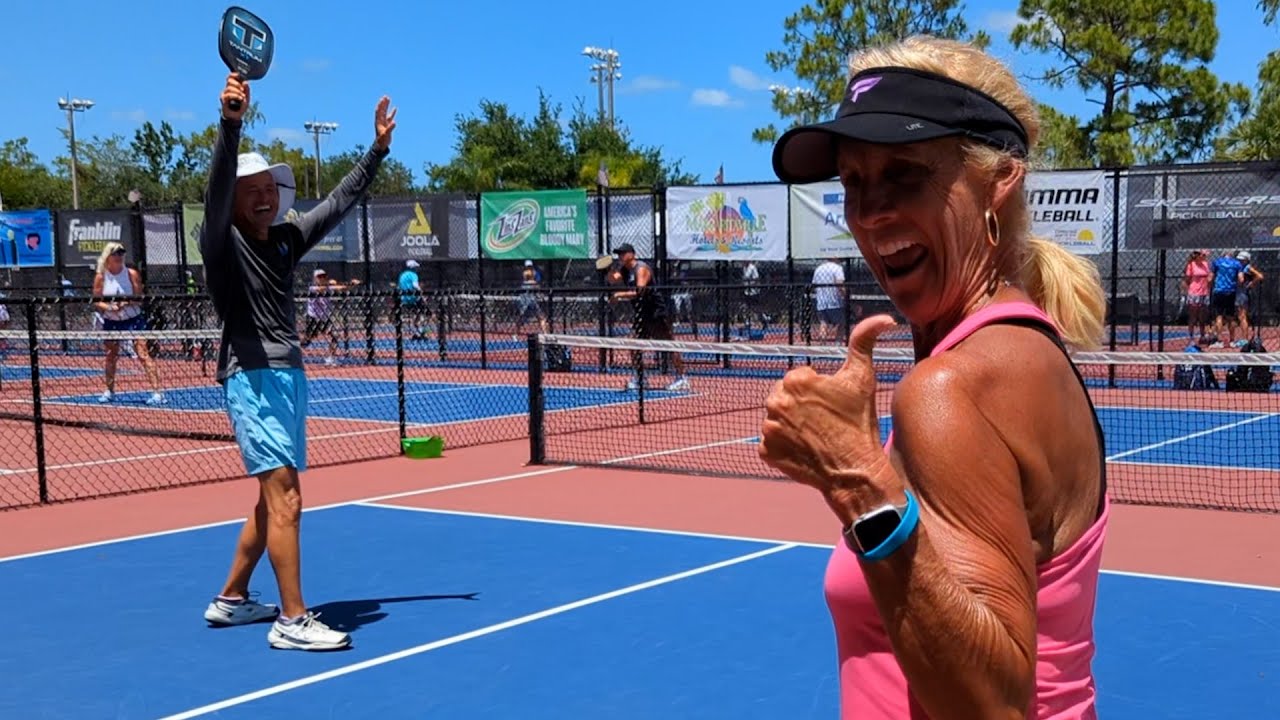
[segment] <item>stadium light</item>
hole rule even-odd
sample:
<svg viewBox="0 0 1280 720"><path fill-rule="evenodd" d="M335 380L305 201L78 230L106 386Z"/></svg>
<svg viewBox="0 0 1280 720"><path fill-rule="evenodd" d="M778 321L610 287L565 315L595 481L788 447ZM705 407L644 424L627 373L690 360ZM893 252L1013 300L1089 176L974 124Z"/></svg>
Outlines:
<svg viewBox="0 0 1280 720"><path fill-rule="evenodd" d="M69 132L69 138L71 162L71 174L73 198L73 209L79 209L79 202L77 170L78 166L75 133L74 113L86 111L94 106L94 101L85 99L73 98L69 100L65 98L59 98L57 106L66 113Z"/></svg>
<svg viewBox="0 0 1280 720"><path fill-rule="evenodd" d="M589 69L594 73L590 81L598 86L598 107L601 120L607 120L611 127L615 126L614 98L614 81L622 78L621 73L617 71L622 67L619 52L611 48L599 48L592 46L588 46L583 49L582 54L597 61ZM607 116L606 111L605 88L607 84Z"/></svg>
<svg viewBox="0 0 1280 720"><path fill-rule="evenodd" d="M321 196L321 182L320 178L321 170L320 147L320 134L330 134L337 130L339 125L333 122L306 121L304 124L305 129L313 135L315 146L315 196L318 200Z"/></svg>

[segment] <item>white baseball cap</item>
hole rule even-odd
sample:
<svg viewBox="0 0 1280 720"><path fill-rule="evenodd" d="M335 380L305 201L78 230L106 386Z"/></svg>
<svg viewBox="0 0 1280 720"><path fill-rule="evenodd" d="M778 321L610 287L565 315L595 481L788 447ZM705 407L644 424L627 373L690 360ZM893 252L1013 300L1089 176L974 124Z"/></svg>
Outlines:
<svg viewBox="0 0 1280 720"><path fill-rule="evenodd" d="M313 271L313 277L318 277L327 275L326 270L318 268Z"/></svg>
<svg viewBox="0 0 1280 720"><path fill-rule="evenodd" d="M406 267L411 268L417 268L421 265L415 260L410 259L406 263Z"/></svg>
<svg viewBox="0 0 1280 720"><path fill-rule="evenodd" d="M288 165L283 163L269 164L261 154L254 152L239 154L238 159L236 177L240 178L254 175L264 172L270 173L278 187L279 197L278 213L273 224L279 224L284 222L296 199L296 183L293 172Z"/></svg>

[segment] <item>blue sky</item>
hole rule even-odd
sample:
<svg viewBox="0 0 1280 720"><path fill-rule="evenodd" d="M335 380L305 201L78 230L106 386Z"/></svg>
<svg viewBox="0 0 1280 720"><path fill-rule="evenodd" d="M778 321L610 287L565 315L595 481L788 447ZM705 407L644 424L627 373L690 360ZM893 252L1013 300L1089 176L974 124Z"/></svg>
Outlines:
<svg viewBox="0 0 1280 720"><path fill-rule="evenodd" d="M389 94L400 112L393 151L422 180L424 162L445 162L453 155L455 115L475 113L482 98L504 101L518 113L532 115L540 86L569 113L579 97L594 111L597 98L583 46L613 47L620 53L622 78L615 86L615 112L640 143L658 146L708 183L723 162L727 182L772 180L769 147L751 142L751 130L776 119L766 87L771 83L795 84L794 78L770 71L764 53L780 46L782 20L801 6L803 0L739 3L652 0L642 3L545 1L541 3L441 1L352 3L348 0L252 0L244 4L270 22L278 40L274 68L253 86L271 133L310 149L303 123L310 119L338 122L341 128L322 142L324 155L371 141L373 108L380 94ZM226 71L216 52L216 31L226 0L115 0L3 0L9 36L25 38L0 57L0 81L9 111L0 115L0 139L26 136L43 162L67 151L58 129L66 125L56 100L66 94L94 100L97 106L76 116L78 136L124 134L129 137L142 120L167 120L181 131L197 130L217 118L217 99ZM1279 39L1277 31L1263 26L1254 0L1218 2L1220 42L1213 69L1223 78L1254 86L1258 64ZM971 27L983 27L995 37L994 51L1021 72L1033 73L1047 66L1045 57L1016 52L1006 42L1017 0L969 0L966 15ZM1090 116L1095 111L1075 89L1053 92L1032 85L1035 96L1069 112Z"/></svg>

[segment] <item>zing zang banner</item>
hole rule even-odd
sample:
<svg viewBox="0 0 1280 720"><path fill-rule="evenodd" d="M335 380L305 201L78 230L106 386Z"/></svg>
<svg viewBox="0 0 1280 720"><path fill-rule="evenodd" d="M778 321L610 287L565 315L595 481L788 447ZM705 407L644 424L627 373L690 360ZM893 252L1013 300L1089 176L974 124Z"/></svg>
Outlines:
<svg viewBox="0 0 1280 720"><path fill-rule="evenodd" d="M588 214L585 190L554 190L550 191L522 191L483 193L481 197L481 246L486 257L511 260L584 259L591 257L595 250L588 236Z"/></svg>

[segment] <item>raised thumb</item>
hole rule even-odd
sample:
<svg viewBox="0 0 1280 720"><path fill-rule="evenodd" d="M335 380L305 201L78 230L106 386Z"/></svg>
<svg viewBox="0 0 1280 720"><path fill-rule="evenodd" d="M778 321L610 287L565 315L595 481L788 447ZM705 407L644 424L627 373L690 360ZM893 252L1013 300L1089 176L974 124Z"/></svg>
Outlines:
<svg viewBox="0 0 1280 720"><path fill-rule="evenodd" d="M857 323L850 333L848 345L848 354L845 362L844 369L868 365L871 361L874 347L880 334L897 325L893 317L887 314L878 314L866 318Z"/></svg>

